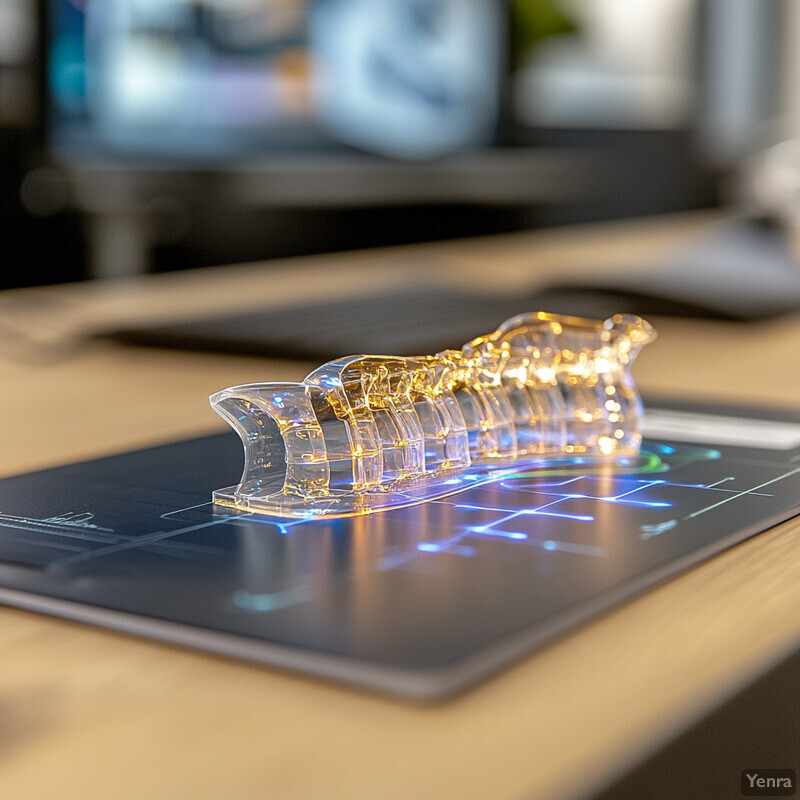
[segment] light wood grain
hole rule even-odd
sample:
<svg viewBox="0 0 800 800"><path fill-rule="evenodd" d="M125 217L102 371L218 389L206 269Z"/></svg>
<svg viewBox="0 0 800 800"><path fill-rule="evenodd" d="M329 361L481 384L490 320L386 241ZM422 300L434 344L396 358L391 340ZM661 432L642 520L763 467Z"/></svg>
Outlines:
<svg viewBox="0 0 800 800"><path fill-rule="evenodd" d="M800 522L792 521L750 540L569 635L452 702L427 709L308 679L10 609L0 609L0 797L14 800L120 798L297 798L585 798L800 643ZM312 365L127 349L79 340L82 333L120 319L135 321L299 297L311 285L322 296L421 279L478 281L527 286L569 269L578 272L615 265L634 269L648 252L700 233L710 220L701 216L511 236L301 260L125 282L8 293L0 297L2 323L26 341L0 336L2 368L0 475L10 474L219 429L205 397L226 385L262 379L299 379ZM644 352L636 369L643 390L800 406L800 317L756 326L656 320L661 338Z"/></svg>

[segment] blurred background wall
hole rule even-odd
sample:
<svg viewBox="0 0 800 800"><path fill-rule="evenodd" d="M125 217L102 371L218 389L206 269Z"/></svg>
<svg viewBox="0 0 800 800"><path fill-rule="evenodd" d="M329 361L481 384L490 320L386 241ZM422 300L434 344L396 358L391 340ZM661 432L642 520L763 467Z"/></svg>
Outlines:
<svg viewBox="0 0 800 800"><path fill-rule="evenodd" d="M8 287L155 271L685 210L731 201L731 182L747 155L800 129L797 92L800 14L789 0L392 0L0 0L0 285Z"/></svg>

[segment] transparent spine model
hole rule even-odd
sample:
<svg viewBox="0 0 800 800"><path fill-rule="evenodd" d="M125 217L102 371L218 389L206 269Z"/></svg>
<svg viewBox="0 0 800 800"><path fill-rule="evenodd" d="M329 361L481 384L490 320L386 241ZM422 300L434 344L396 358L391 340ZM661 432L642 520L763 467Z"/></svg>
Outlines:
<svg viewBox="0 0 800 800"><path fill-rule="evenodd" d="M515 316L492 333L469 342L460 351L448 350L434 356L408 357L358 355L331 361L311 372L302 383L262 383L232 387L210 396L211 405L236 431L244 444L245 466L240 484L214 492L214 501L224 506L281 517L342 516L364 514L411 504L457 492L479 481L546 459L580 456L629 457L639 454L642 407L629 368L641 347L655 338L653 326L636 316L616 315L603 322L540 312Z"/></svg>

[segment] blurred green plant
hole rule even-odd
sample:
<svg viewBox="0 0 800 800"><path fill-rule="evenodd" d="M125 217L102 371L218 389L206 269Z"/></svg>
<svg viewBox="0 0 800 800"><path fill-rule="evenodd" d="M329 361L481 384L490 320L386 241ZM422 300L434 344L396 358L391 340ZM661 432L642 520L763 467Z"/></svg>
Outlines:
<svg viewBox="0 0 800 800"><path fill-rule="evenodd" d="M531 49L543 40L555 36L576 33L578 26L563 9L559 0L511 0L512 54L513 67L521 64Z"/></svg>

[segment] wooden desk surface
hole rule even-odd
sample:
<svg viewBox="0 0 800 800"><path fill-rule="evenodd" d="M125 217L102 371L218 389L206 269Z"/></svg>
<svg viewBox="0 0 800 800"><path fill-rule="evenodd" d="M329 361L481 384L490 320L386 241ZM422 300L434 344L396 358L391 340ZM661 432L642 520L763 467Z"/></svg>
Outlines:
<svg viewBox="0 0 800 800"><path fill-rule="evenodd" d="M547 647L460 698L443 705L424 708L330 684L11 609L0 608L0 797L13 799L204 798L388 798L584 798L800 644L800 520L794 520L740 545ZM508 286L532 285L554 274L636 266L649 252L702 232L713 216L692 216L282 261L267 269L256 265L95 285L16 291L0 295L0 363L2 367L0 476L222 429L206 402L208 393L232 384L268 379L300 379L309 364L138 350L80 341L80 333L111 321L168 318L213 308L284 303L311 291L330 296L422 279ZM644 391L800 406L800 315L754 326L655 319L660 336L637 363L637 380Z"/></svg>

